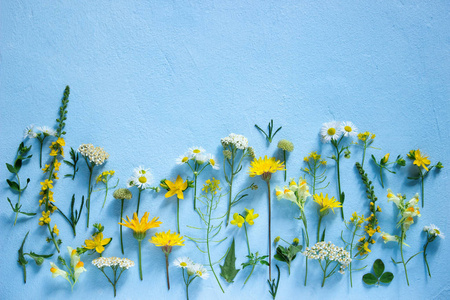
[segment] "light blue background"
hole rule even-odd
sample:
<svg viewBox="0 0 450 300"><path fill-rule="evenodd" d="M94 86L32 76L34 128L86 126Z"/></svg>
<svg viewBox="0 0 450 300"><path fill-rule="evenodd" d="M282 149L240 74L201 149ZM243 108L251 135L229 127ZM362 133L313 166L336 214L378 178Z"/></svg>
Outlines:
<svg viewBox="0 0 450 300"><path fill-rule="evenodd" d="M26 232L31 231L24 250L39 252L53 251L53 246L45 243L46 229L37 225L38 218L21 217L17 225L12 227L13 215L5 197L16 199L4 181L9 175L3 163L12 161L24 128L30 124L54 126L65 84L71 87L66 139L67 145L76 148L83 142L103 147L112 155L102 170L114 169L123 186L135 166L143 165L152 169L156 184L162 178L189 174L187 168L175 166L175 159L190 146L199 145L222 158L220 140L231 132L245 134L258 155L278 155L276 144L281 137L294 141L295 150L288 158L288 174L298 178L303 156L316 149L326 156L331 155L331 145L322 146L318 137L321 124L334 119L354 121L359 130L377 133L374 146L383 149L368 151L379 157L390 151L392 157L420 147L435 164L440 159L446 167L436 176L434 170L426 180L426 204L421 217L408 233L406 256L419 251L425 242L422 226L434 223L450 236L448 188L450 107L449 102L449 2L443 1L172 1L4 1L0 2L0 99L1 161L1 266L0 299L79 299L112 298L112 288L102 274L91 265L92 256L82 256L88 271L82 275L73 292L63 278L51 279L49 260L40 268L29 262L27 284L23 285L21 268L17 263L17 251ZM390 264L390 257L399 258L398 246L378 242L366 262L369 266L377 258L382 258L396 277L388 287L367 287L361 281L362 272L354 273L354 288L350 289L348 275L335 275L320 289L320 267L311 261L308 286L303 286L304 258L295 259L290 277L283 263L278 299L293 297L366 299L370 297L422 299L449 299L448 267L450 262L448 241L444 240L430 245L428 253L433 277L427 278L422 256L408 264L411 286L407 288L402 267ZM144 282L139 281L137 266L126 272L118 285L118 299L184 299L184 287L179 270L170 268L172 290L166 290L163 252L145 241L143 247ZM266 268L257 268L248 284L242 286L249 269L239 273L234 284L223 283L226 293L222 295L213 277L206 281L196 280L191 286L191 299L231 299L238 296L250 299L269 299ZM345 210L347 218L354 211L367 214L368 208L361 182L353 164L361 159L361 150L352 147L352 158L342 162L343 190L346 194ZM249 231L253 251L267 252L267 193L262 180L254 179L261 188L232 211L254 208L260 217ZM105 252L105 256L120 256L118 229L119 204L111 196L102 211L103 193L94 193L92 201L92 219L105 225L105 235L115 238ZM144 192L140 209L160 218L163 230L176 229L175 198L165 199L163 193ZM300 223L292 218L298 213L289 202L273 202L273 237L279 235L288 240L299 236ZM60 179L54 188L56 204L67 213L72 193L79 197L86 192L87 170L82 163L76 180ZM37 141L32 141L34 158L20 172L22 178L30 177L32 182L23 196L23 209L37 211L39 184L42 174L38 167ZM377 168L366 162L366 168L374 182L383 212L379 218L382 231L395 231L396 211L378 182ZM65 246L80 247L93 231L85 228L86 214L81 217L77 237L73 238L70 226L56 213L51 220L60 227L63 253L67 258ZM385 174L387 186L410 197L421 188L406 179L412 164L408 160L408 166L395 175ZM284 127L269 146L254 126L255 122L263 127L271 118ZM338 214L326 217L327 239L341 246L339 236L344 227ZM198 224L189 193L181 203L183 232L190 232L184 226ZM221 234L236 237L237 263L242 263L246 254L244 233L229 225ZM182 254L201 262L207 261L190 241L184 247L173 250L171 261ZM124 229L126 256L137 262L137 244L129 230ZM313 241L317 220L314 202L310 201L307 211ZM328 176L332 182L326 192L336 196L334 163L330 162ZM227 240L213 251L215 258L222 256L231 241ZM221 170L202 173L200 180L206 180L210 175L223 179ZM244 171L238 175L237 187L250 182ZM131 215L136 205L135 197L126 207L126 213ZM273 187L281 183L282 173L273 176ZM61 175L70 171L62 167Z"/></svg>

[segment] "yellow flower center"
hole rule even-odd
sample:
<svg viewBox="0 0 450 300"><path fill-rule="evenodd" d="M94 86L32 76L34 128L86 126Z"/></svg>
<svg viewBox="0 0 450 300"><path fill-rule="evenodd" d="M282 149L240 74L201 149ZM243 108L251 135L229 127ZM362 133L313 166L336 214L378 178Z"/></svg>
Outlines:
<svg viewBox="0 0 450 300"><path fill-rule="evenodd" d="M50 270L53 274L54 273L58 270L57 269L52 267Z"/></svg>
<svg viewBox="0 0 450 300"><path fill-rule="evenodd" d="M184 163L185 163L190 159L187 157L183 157L181 161Z"/></svg>
<svg viewBox="0 0 450 300"><path fill-rule="evenodd" d="M187 263L186 262L182 262L181 261L180 266L185 267L187 266Z"/></svg>
<svg viewBox="0 0 450 300"><path fill-rule="evenodd" d="M209 161L211 165L211 166L215 166L215 162L214 159L210 159Z"/></svg>
<svg viewBox="0 0 450 300"><path fill-rule="evenodd" d="M336 129L334 128L329 128L327 131L328 135L332 136L336 133Z"/></svg>
<svg viewBox="0 0 450 300"><path fill-rule="evenodd" d="M280 191L276 191L276 196L278 196L282 193Z"/></svg>
<svg viewBox="0 0 450 300"><path fill-rule="evenodd" d="M199 149L196 149L192 151L197 154L201 152L200 151Z"/></svg>
<svg viewBox="0 0 450 300"><path fill-rule="evenodd" d="M347 125L347 126L344 127L345 131L350 132L352 131L352 128L351 127Z"/></svg>
<svg viewBox="0 0 450 300"><path fill-rule="evenodd" d="M440 232L440 231L436 229L435 230L436 234L438 234L439 236Z"/></svg>
<svg viewBox="0 0 450 300"><path fill-rule="evenodd" d="M197 271L197 275L201 277L202 276L202 272L201 271Z"/></svg>
<svg viewBox="0 0 450 300"><path fill-rule="evenodd" d="M140 178L138 179L140 183L146 183L147 182L147 178L144 176L140 176L142 177L138 177Z"/></svg>

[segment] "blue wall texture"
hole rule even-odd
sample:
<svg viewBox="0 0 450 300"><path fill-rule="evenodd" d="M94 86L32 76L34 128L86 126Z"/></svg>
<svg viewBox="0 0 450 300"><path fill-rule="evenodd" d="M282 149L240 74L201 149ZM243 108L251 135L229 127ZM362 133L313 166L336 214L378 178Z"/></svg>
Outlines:
<svg viewBox="0 0 450 300"><path fill-rule="evenodd" d="M421 217L408 231L406 256L420 251L425 241L423 226L434 223L449 235L449 155L450 7L448 1L84 1L5 1L0 1L0 131L1 183L0 222L1 234L0 251L2 255L0 290L0 299L85 299L112 298L112 288L101 273L90 264L95 255L82 257L88 271L82 275L73 292L62 278L51 279L49 261L39 268L31 261L28 266L28 283L23 285L22 271L17 262L17 251L26 232L31 231L25 249L37 252L52 252L53 246L45 242L46 230L38 225L38 217L21 217L13 228L13 214L5 198L17 199L4 180L10 176L3 164L13 160L25 127L30 124L54 126L64 87L70 84L71 90L67 126L66 145L76 148L83 143L93 143L111 153L108 162L96 171L114 169L122 187L134 168L141 165L151 168L156 185L160 179L189 175L188 168L176 166L175 159L189 147L198 145L217 155L222 162L220 139L232 132L245 135L258 155L281 156L275 145L280 137L292 140L296 146L288 161L288 177L300 177L304 156L313 150L331 156L331 145L321 145L318 134L322 123L333 120L350 120L361 130L377 133L374 148L367 153L380 157L389 151L393 157L420 147L435 164L440 159L446 167L439 173L432 172L425 182L426 204ZM377 288L364 285L361 278L365 271L354 272L354 286L350 288L348 275L335 274L321 289L320 267L311 261L308 286L303 286L304 260L301 256L294 261L290 277L284 264L281 268L281 281L277 299L297 298L366 299L371 298L450 299L450 286L448 278L449 248L447 240L436 241L428 248L432 278L428 278L422 257L418 256L408 264L411 286L407 287L402 268L391 263L391 257L399 259L398 245L385 244L378 238L371 254L360 266L371 265L376 258L382 258L396 279L388 286ZM117 299L184 299L184 286L178 269L170 267L172 288L168 293L165 283L164 256L160 249L144 241L143 250L144 282L139 281L137 266L126 272L119 283ZM234 284L223 283L226 293L222 293L212 277L206 281L196 280L191 287L191 299L230 299L237 297L252 299L269 299L266 268L258 268L246 286L242 284L249 270L240 271ZM267 252L267 192L261 179L248 179L246 162L235 186L243 186L253 181L261 187L232 212L253 207L260 217L249 231L252 249ZM353 164L363 156L360 150L352 146L352 157L342 163L343 190L346 194L345 212L348 217L354 211L367 214L368 208L361 182ZM118 229L119 203L110 196L102 210L103 193L96 192L91 207L93 220L105 225L105 235L114 237L104 256L120 256ZM163 193L144 192L140 209L160 218L163 230L176 229L176 198L165 199ZM295 211L288 202L273 202L273 235L290 240L301 235ZM32 180L22 199L24 210L38 212L38 195L42 174L38 166L38 143L33 140L33 159L22 169L21 176ZM76 180L60 179L54 188L56 205L67 213L72 194L86 194L88 170L82 163ZM367 168L383 211L379 220L383 231L396 231L397 212L379 183L376 167L366 161ZM86 214L81 217L76 238L72 235L70 226L56 213L51 220L60 227L64 255L66 246L79 247L93 232L85 228ZM407 179L414 168L409 164L395 174L385 174L387 186L412 198L421 186ZM345 228L337 213L326 217L327 239L342 247L340 234ZM192 207L190 191L182 203L182 231L193 234L185 225L200 225ZM221 235L236 237L237 264L244 262L246 253L245 236L233 226L228 226ZM271 119L284 127L269 146L253 124L265 125ZM205 264L206 256L200 253L191 241L174 250L170 258L185 255ZM124 229L126 256L137 262L137 244L129 230ZM316 205L310 199L306 208L312 237L317 224ZM334 163L329 161L327 194L337 196ZM224 180L220 170L203 172L199 181L214 177ZM216 259L224 254L229 244L229 240L213 248ZM136 204L136 196L125 208L125 214L132 214ZM272 186L283 185L282 173L274 175ZM226 206L224 200L217 213L224 213ZM71 171L63 165L61 174Z"/></svg>

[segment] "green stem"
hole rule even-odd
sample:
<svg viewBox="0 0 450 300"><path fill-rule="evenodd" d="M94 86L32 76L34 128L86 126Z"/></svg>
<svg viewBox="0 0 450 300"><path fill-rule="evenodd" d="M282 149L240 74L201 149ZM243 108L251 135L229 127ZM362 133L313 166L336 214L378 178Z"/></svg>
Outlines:
<svg viewBox="0 0 450 300"><path fill-rule="evenodd" d="M251 254L249 241L247 231L246 223L244 223L244 226L247 243L248 253L249 257Z"/></svg>
<svg viewBox="0 0 450 300"><path fill-rule="evenodd" d="M382 172L383 168L384 167L380 166L380 177L382 188L384 188L383 177Z"/></svg>
<svg viewBox="0 0 450 300"><path fill-rule="evenodd" d="M234 166L235 152L233 149L232 156L231 173L229 185L228 209L227 214L226 222L226 226L228 226L229 221L232 202L232 187L234 176ZM225 166L224 164L224 168L225 170Z"/></svg>
<svg viewBox="0 0 450 300"><path fill-rule="evenodd" d="M404 260L403 253L403 244L405 233L403 229L402 229L400 245L401 256L403 265L404 266L405 274L408 287L409 285L409 281L407 271L406 264Z"/></svg>
<svg viewBox="0 0 450 300"><path fill-rule="evenodd" d="M187 285L186 283L186 296L187 300L189 300L189 294L188 290L189 286L189 282Z"/></svg>
<svg viewBox="0 0 450 300"><path fill-rule="evenodd" d="M141 191L142 191L139 187L138 191L139 189L138 196L137 210L136 212L139 217L139 211L140 203Z"/></svg>
<svg viewBox="0 0 450 300"><path fill-rule="evenodd" d="M284 181L286 181L287 177L287 169L286 154L286 150L283 150L283 155L285 166L284 177Z"/></svg>
<svg viewBox="0 0 450 300"><path fill-rule="evenodd" d="M321 287L324 287L325 282L326 278L326 270L328 266L327 264L323 272L323 278L322 282Z"/></svg>
<svg viewBox="0 0 450 300"><path fill-rule="evenodd" d="M198 173L197 175L195 171L194 174L194 210L196 210L196 199L197 197L196 198L197 190L197 181Z"/></svg>
<svg viewBox="0 0 450 300"><path fill-rule="evenodd" d="M308 269L308 258L306 258L306 267L305 280L304 285L305 287L307 283Z"/></svg>
<svg viewBox="0 0 450 300"><path fill-rule="evenodd" d="M321 222L323 217L324 216L320 215L320 211L319 214L319 219L318 223L317 236L317 242L321 241L320 240L320 232Z"/></svg>
<svg viewBox="0 0 450 300"><path fill-rule="evenodd" d="M26 274L27 276L26 271L26 265L22 265L24 273L24 282L26 285Z"/></svg>
<svg viewBox="0 0 450 300"><path fill-rule="evenodd" d="M422 200L422 209L424 206L424 177L421 173L421 184Z"/></svg>
<svg viewBox="0 0 450 300"><path fill-rule="evenodd" d="M180 234L180 230L179 219L179 199L177 196L177 224L178 234Z"/></svg>
<svg viewBox="0 0 450 300"><path fill-rule="evenodd" d="M431 274L427 259L427 255L426 253L427 247L429 243L428 239L427 242L424 246L423 249L424 249L423 252L424 260L426 264L427 270L429 277L431 277Z"/></svg>
<svg viewBox="0 0 450 300"><path fill-rule="evenodd" d="M337 158L337 174L338 184L339 198L340 203L341 201L342 196L341 192L340 175L340 153L338 153ZM343 203L340 204L342 204L341 213L342 220L344 220L344 210Z"/></svg>
<svg viewBox="0 0 450 300"><path fill-rule="evenodd" d="M225 293L215 272L211 261L210 251L210 247L209 243L210 239L209 238L211 222L212 204L212 199L210 205L208 205L208 215L207 234L206 241L207 247L207 251L208 255L209 265L212 271L219 286L223 293Z"/></svg>
<svg viewBox="0 0 450 300"><path fill-rule="evenodd" d="M244 283L244 285L245 285L247 281L248 281L252 274L254 270L256 265L254 265L253 264L252 269L250 273L246 279Z"/></svg>
<svg viewBox="0 0 450 300"><path fill-rule="evenodd" d="M269 247L269 279L271 282L271 262L272 258L271 253L272 244L271 233L271 195L270 182L271 181L267 180L268 194L268 215L269 221L268 219L268 223Z"/></svg>
<svg viewBox="0 0 450 300"><path fill-rule="evenodd" d="M104 201L102 207L103 208L104 208L104 204L105 205L108 193L108 181L107 179L105 185L106 183L106 189Z"/></svg>
<svg viewBox="0 0 450 300"><path fill-rule="evenodd" d="M40 159L39 164L40 162L40 167L42 170L42 156L43 144L44 140L41 141L40 139Z"/></svg>
<svg viewBox="0 0 450 300"><path fill-rule="evenodd" d="M91 182L93 170L93 167L89 166L89 165L86 158L86 162L88 165L90 174L89 176L88 191L88 195L86 203L87 207L87 228L89 228L89 224L90 210L90 206L91 188Z"/></svg>
<svg viewBox="0 0 450 300"><path fill-rule="evenodd" d="M48 228L52 241L54 244L58 252L59 254L60 252L60 250L58 246L53 233L50 227L50 225L51 224L47 223Z"/></svg>
<svg viewBox="0 0 450 300"><path fill-rule="evenodd" d="M169 274L169 260L168 262L169 255L167 254L165 254L166 265L166 269L167 283L168 290L170 290Z"/></svg>
<svg viewBox="0 0 450 300"><path fill-rule="evenodd" d="M363 156L361 166L363 167L365 161L365 157L367 145L366 143L368 142L364 142Z"/></svg>
<svg viewBox="0 0 450 300"><path fill-rule="evenodd" d="M123 255L124 253L123 241L122 234L122 225L120 225L120 235L121 249ZM123 213L124 199L121 199L121 209L120 220L118 221L122 222Z"/></svg>
<svg viewBox="0 0 450 300"><path fill-rule="evenodd" d="M16 173L16 175L18 182L19 187L18 196L18 203L17 207L20 207L21 190L20 183L20 179L18 175L18 173ZM16 224L16 223L18 216L19 210L17 210L16 213L14 223L14 227Z"/></svg>
<svg viewBox="0 0 450 300"><path fill-rule="evenodd" d="M352 251L353 253L353 244L355 235L358 227L356 226L358 225L355 225L355 229L354 229L351 242L350 247L350 257L353 258ZM349 267L350 278L351 286L352 288L352 262L350 262Z"/></svg>
<svg viewBox="0 0 450 300"><path fill-rule="evenodd" d="M139 269L140 279L142 282L143 278L142 271L141 254L141 242L142 241L138 240L139 252L138 263L139 261Z"/></svg>

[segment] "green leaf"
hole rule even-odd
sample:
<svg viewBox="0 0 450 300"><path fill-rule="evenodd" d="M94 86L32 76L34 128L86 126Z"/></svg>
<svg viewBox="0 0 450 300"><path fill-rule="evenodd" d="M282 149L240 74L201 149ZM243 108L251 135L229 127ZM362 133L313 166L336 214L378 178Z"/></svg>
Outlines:
<svg viewBox="0 0 450 300"><path fill-rule="evenodd" d="M221 271L220 275L229 283L232 283L233 281L240 269L236 269L235 264L236 259L235 254L235 242L234 237L232 243L228 251L228 252L224 262L224 266L220 265Z"/></svg>
<svg viewBox="0 0 450 300"><path fill-rule="evenodd" d="M323 231L320 241L323 242L325 239L326 227Z"/></svg>
<svg viewBox="0 0 450 300"><path fill-rule="evenodd" d="M49 258L53 256L53 254L45 255L40 255L35 253L31 251L30 253L25 253L25 255L27 255L34 259L37 265L39 266L43 263L45 258Z"/></svg>
<svg viewBox="0 0 450 300"><path fill-rule="evenodd" d="M19 213L29 216L33 216L37 214L35 213L30 213L19 211Z"/></svg>
<svg viewBox="0 0 450 300"><path fill-rule="evenodd" d="M393 280L394 276L391 272L385 272L385 274L384 272L380 278L380 282L388 284L389 283Z"/></svg>
<svg viewBox="0 0 450 300"><path fill-rule="evenodd" d="M20 248L18 251L19 259L18 258L18 263L23 266L24 266L28 263L24 256L23 252L23 248L26 240L29 233L29 231L28 231L24 238Z"/></svg>
<svg viewBox="0 0 450 300"><path fill-rule="evenodd" d="M374 263L373 265L373 269L375 274L377 277L378 278L382 275L385 269L385 268L384 264L381 259L377 259Z"/></svg>
<svg viewBox="0 0 450 300"><path fill-rule="evenodd" d="M18 192L20 191L20 189L19 185L15 182L8 179L6 180L8 184L11 188L12 189Z"/></svg>
<svg viewBox="0 0 450 300"><path fill-rule="evenodd" d="M8 171L14 174L18 173L17 172L15 168L10 164L6 163L6 164Z"/></svg>
<svg viewBox="0 0 450 300"><path fill-rule="evenodd" d="M16 159L15 164L14 162L14 167L16 170L16 172L19 172L20 168L21 170L22 164L22 159Z"/></svg>
<svg viewBox="0 0 450 300"><path fill-rule="evenodd" d="M371 273L366 273L368 274L363 275L362 279L364 283L369 284L367 285L372 285L377 283L378 281L377 277Z"/></svg>
<svg viewBox="0 0 450 300"><path fill-rule="evenodd" d="M343 192L341 192L340 199L341 204L343 204L345 200L345 193Z"/></svg>

